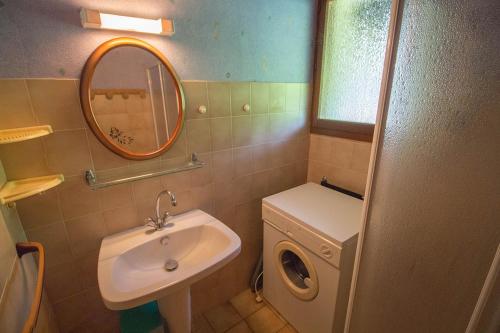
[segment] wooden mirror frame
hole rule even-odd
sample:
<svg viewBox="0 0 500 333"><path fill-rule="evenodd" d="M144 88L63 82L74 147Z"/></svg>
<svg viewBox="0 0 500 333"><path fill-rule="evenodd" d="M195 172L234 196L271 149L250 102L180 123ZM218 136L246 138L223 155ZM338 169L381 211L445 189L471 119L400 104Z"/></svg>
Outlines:
<svg viewBox="0 0 500 333"><path fill-rule="evenodd" d="M108 41L102 44L91 54L86 62L82 72L80 86L80 100L84 116L88 125L99 141L105 146L116 154L122 157L133 160L144 160L153 158L159 156L170 148L180 134L183 126L185 115L185 100L184 95L180 81L172 65L161 52L151 45L139 39L124 37L120 37ZM158 150L146 153L136 153L125 149L111 141L102 131L99 126L92 111L91 96L90 88L96 67L105 54L114 49L122 46L130 46L140 48L154 55L164 65L174 81L177 96L178 114L177 122L172 135Z"/></svg>

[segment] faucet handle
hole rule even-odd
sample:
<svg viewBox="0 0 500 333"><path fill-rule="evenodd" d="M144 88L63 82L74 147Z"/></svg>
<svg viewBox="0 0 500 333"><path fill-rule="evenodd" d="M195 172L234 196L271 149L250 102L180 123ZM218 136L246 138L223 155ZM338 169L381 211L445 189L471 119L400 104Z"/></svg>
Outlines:
<svg viewBox="0 0 500 333"><path fill-rule="evenodd" d="M146 217L144 221L146 226L156 227L156 223L154 219L150 217Z"/></svg>

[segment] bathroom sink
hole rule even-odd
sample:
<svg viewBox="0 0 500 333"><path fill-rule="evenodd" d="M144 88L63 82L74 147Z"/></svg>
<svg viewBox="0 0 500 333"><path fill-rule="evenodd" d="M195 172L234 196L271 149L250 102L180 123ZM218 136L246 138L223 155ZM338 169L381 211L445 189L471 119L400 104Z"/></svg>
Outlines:
<svg viewBox="0 0 500 333"><path fill-rule="evenodd" d="M161 230L155 231L146 226L135 228L104 238L101 245L98 263L98 279L100 292L107 307L113 310L121 310L141 305L157 299L163 316L168 318L168 303L173 301L172 307L182 307L183 302L190 308L189 285L212 273L226 264L240 253L241 240L235 233L221 222L210 215L200 210L194 210L171 218L168 225Z"/></svg>

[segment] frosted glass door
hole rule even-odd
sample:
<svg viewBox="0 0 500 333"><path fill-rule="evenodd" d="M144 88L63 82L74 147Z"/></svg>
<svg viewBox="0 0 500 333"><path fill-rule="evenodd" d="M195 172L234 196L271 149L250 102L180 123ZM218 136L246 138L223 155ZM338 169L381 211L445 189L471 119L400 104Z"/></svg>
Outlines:
<svg viewBox="0 0 500 333"><path fill-rule="evenodd" d="M382 124L362 251L349 333L379 332L432 333L464 332L477 300L500 239L500 56L499 0L458 1L454 0L427 1L423 0L402 1L399 40L395 54L395 64L388 106Z"/></svg>

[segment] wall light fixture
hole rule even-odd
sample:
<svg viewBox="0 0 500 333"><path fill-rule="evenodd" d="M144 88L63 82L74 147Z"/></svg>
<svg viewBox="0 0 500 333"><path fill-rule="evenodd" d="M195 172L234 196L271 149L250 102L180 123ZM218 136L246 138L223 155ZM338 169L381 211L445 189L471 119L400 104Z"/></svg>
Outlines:
<svg viewBox="0 0 500 333"><path fill-rule="evenodd" d="M174 35L174 24L173 20L163 19L165 18L153 19L149 19L111 14L109 13L103 13L97 10L93 10L82 8L80 12L81 21L84 28L99 29L120 30L163 35Z"/></svg>

